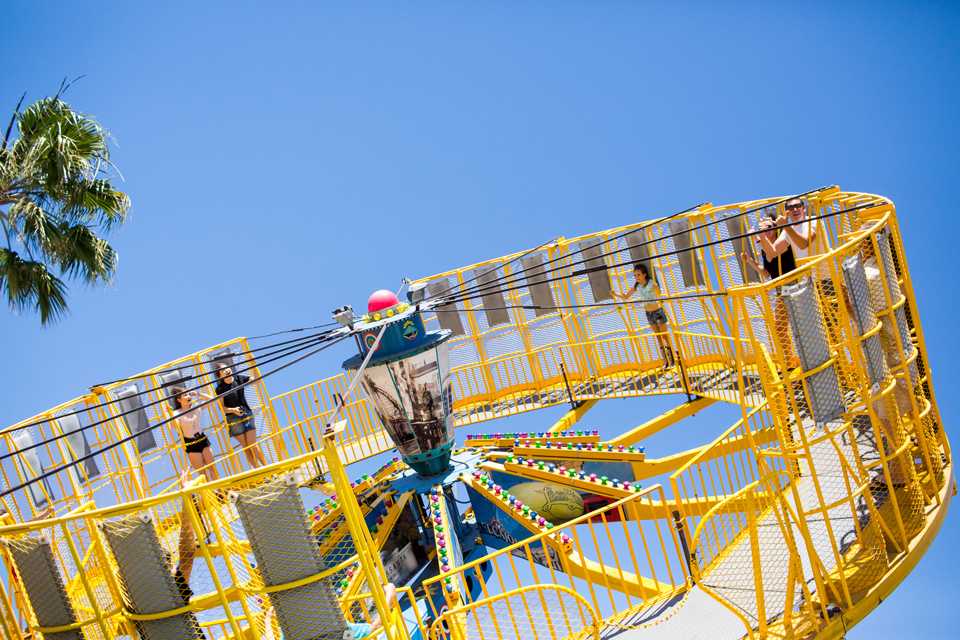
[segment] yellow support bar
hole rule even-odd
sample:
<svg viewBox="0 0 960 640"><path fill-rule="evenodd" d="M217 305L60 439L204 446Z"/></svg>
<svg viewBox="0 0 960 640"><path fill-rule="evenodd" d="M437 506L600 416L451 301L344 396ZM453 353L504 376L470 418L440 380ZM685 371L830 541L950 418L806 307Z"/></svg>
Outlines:
<svg viewBox="0 0 960 640"><path fill-rule="evenodd" d="M599 400L594 399L582 401L576 407L571 409L547 430L552 433L568 430L580 420Z"/></svg>
<svg viewBox="0 0 960 640"><path fill-rule="evenodd" d="M669 410L658 416L624 433L609 440L612 445L631 445L651 436L683 419L684 419L713 404L715 400L711 398L700 397Z"/></svg>
<svg viewBox="0 0 960 640"><path fill-rule="evenodd" d="M384 591L384 583L386 576L379 549L375 545L360 509L356 496L350 488L350 481L345 468L337 453L336 436L343 431L346 421L340 421L323 432L323 452L330 474L340 498L345 520L353 538L359 561L369 589L388 640L406 640L408 636L405 626L396 624Z"/></svg>
<svg viewBox="0 0 960 640"><path fill-rule="evenodd" d="M435 544L437 551L437 563L439 575L444 578L444 594L449 606L457 606L462 600L461 586L459 581L455 583L447 574L455 572L456 560L451 550L452 544L450 539L456 536L449 520L448 509L442 485L435 485L429 496L429 516L434 530Z"/></svg>
<svg viewBox="0 0 960 640"><path fill-rule="evenodd" d="M619 589L640 597L648 593L669 591L671 587L656 580L635 574L620 568L614 568L584 557L582 553L577 553L574 547L574 541L568 534L557 531L542 538L558 556L565 570L575 576L593 583L605 582ZM461 477L462 481L501 509L534 534L540 534L555 527L542 516L536 515L525 505L518 507L512 502L508 491L501 489L487 476L473 477L465 474ZM658 517L662 517L664 504L651 505L652 509L659 509ZM639 505L642 511L645 505Z"/></svg>

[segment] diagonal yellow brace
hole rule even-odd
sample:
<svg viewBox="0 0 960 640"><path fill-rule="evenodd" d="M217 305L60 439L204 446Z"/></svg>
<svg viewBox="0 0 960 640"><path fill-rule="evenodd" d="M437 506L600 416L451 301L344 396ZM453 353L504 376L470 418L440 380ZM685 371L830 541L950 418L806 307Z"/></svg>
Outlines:
<svg viewBox="0 0 960 640"><path fill-rule="evenodd" d="M568 430L580 420L584 414L592 408L599 401L594 399L582 401L577 407L571 409L547 430L552 433Z"/></svg>
<svg viewBox="0 0 960 640"><path fill-rule="evenodd" d="M609 444L620 445L631 445L651 436L683 419L692 415L714 403L715 399L701 397L673 408L654 418L610 440Z"/></svg>

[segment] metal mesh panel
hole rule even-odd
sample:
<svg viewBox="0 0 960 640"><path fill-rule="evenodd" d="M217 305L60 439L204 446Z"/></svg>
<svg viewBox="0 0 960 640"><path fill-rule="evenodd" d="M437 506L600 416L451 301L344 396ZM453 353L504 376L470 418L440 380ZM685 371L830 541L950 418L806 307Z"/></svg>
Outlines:
<svg viewBox="0 0 960 640"><path fill-rule="evenodd" d="M685 287L694 287L702 285L704 281L702 269L697 251L689 249L693 245L690 230L690 221L686 219L670 220L668 225L673 238L673 243L679 252L676 257L679 263L681 273Z"/></svg>
<svg viewBox="0 0 960 640"><path fill-rule="evenodd" d="M803 370L808 371L822 365L830 358L830 354L823 323L813 286L808 278L793 285L784 287L783 297L787 310L793 335ZM838 418L845 410L840 390L835 367L831 365L809 376L807 380L809 399L815 420L819 425Z"/></svg>
<svg viewBox="0 0 960 640"><path fill-rule="evenodd" d="M730 240L732 248L734 259L738 266L741 278L740 282L744 282L748 283L760 281L760 276L743 261L739 257L742 253L754 258L756 258L753 248L753 243L749 237L742 237ZM744 216L731 216L724 221L728 233L728 237L743 235L747 230L748 222Z"/></svg>
<svg viewBox="0 0 960 640"><path fill-rule="evenodd" d="M137 613L158 613L179 608L187 604L176 583L174 572L160 543L152 518L144 513L113 521L104 521L101 528L117 563L120 579L132 610ZM145 640L179 640L204 637L192 612L155 620L137 622L137 628Z"/></svg>
<svg viewBox="0 0 960 640"><path fill-rule="evenodd" d="M234 500L264 582L268 586L280 585L321 573L326 569L318 548L307 527L304 507L293 478L289 477L233 494ZM325 579L302 586L270 593L269 598L276 610L277 620L287 640L341 640L345 626L343 616L331 587Z"/></svg>
<svg viewBox="0 0 960 640"><path fill-rule="evenodd" d="M33 479L44 473L45 470L35 448L25 451L21 450L34 445L33 438L29 430L23 429L11 435L16 450L22 451L14 457L23 474L28 480ZM52 490L47 479L29 485L29 492L36 507L43 507L48 503L47 496L52 495Z"/></svg>
<svg viewBox="0 0 960 640"><path fill-rule="evenodd" d="M138 451L142 453L157 448L157 442L149 426L147 415L142 404L142 396L138 395L140 391L139 384L132 384L119 389L116 393L120 410L123 414L122 418L131 434L137 434L135 440Z"/></svg>
<svg viewBox="0 0 960 640"><path fill-rule="evenodd" d="M441 328L451 331L454 336L464 335L465 331L456 304L448 304L437 307L434 312ZM456 293L456 287L452 287L446 277L438 280L431 281L428 286L428 292L431 297Z"/></svg>
<svg viewBox="0 0 960 640"><path fill-rule="evenodd" d="M606 261L600 254L602 245L595 240L580 242L581 254L584 258L583 268L588 269L597 269L587 274L592 296L592 300L596 302L612 299L610 280L606 267Z"/></svg>
<svg viewBox="0 0 960 640"><path fill-rule="evenodd" d="M877 235L877 246L882 262L890 298L895 306L902 296L898 280L897 272L890 244L890 232L883 228ZM894 309L894 318L903 348L903 360L909 359L913 353L913 347L910 337L910 333L906 316L905 304ZM915 366L911 366L911 377L916 380L917 374Z"/></svg>
<svg viewBox="0 0 960 640"><path fill-rule="evenodd" d="M637 229L626 236L625 241L629 250L631 261L635 263L647 263L650 255L648 240L645 229Z"/></svg>
<svg viewBox="0 0 960 640"><path fill-rule="evenodd" d="M65 415L55 420L62 433L70 433L65 438L71 457L75 460L91 453L90 446L83 431L79 431L81 427L79 416L75 415ZM73 467L73 472L81 483L101 475L95 457L86 458L82 465L84 477L81 477L77 467Z"/></svg>
<svg viewBox="0 0 960 640"><path fill-rule="evenodd" d="M21 580L25 588L39 625L43 627L54 627L77 623L76 614L66 592L62 576L55 562L48 539L31 537L14 541L8 544L12 556ZM84 634L79 630L65 632L44 634L48 640L84 640Z"/></svg>
<svg viewBox="0 0 960 640"><path fill-rule="evenodd" d="M537 316L552 314L555 303L549 283L545 282L548 278L540 255L535 254L521 259L526 282L529 289L533 304L537 307L534 311Z"/></svg>
<svg viewBox="0 0 960 640"><path fill-rule="evenodd" d="M492 269L486 268L479 273L475 272L476 281L479 287L483 288L482 302L488 326L493 326L506 323L510 321L506 307L506 303L499 286L499 281L502 276L499 269Z"/></svg>
<svg viewBox="0 0 960 640"><path fill-rule="evenodd" d="M846 259L842 264L844 278L851 304L851 310L861 336L875 327L877 323L877 319L871 300L865 271L859 255L855 255ZM885 379L888 373L878 335L874 335L861 342L871 384L876 384Z"/></svg>

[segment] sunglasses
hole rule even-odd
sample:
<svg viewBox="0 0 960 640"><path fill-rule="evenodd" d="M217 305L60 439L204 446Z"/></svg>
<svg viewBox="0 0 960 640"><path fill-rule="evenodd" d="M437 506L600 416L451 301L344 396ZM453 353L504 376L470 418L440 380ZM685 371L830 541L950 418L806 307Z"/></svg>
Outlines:
<svg viewBox="0 0 960 640"><path fill-rule="evenodd" d="M800 203L795 203L797 204L791 204L786 206L785 208L789 211L802 209L804 204Z"/></svg>

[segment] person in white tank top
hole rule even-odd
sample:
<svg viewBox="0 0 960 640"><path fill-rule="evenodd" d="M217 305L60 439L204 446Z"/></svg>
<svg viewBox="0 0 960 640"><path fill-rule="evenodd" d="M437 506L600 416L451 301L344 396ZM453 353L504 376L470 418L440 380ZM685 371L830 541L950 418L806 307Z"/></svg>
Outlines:
<svg viewBox="0 0 960 640"><path fill-rule="evenodd" d="M785 205L785 214L780 215L776 220L776 225L784 227L777 243L788 243L793 249L794 254L797 259L801 259L818 255L824 252L823 242L818 233L816 222L809 220L806 203L800 198L795 198L788 201Z"/></svg>
<svg viewBox="0 0 960 640"><path fill-rule="evenodd" d="M171 392L172 402L175 408L175 420L181 433L184 443L184 447L192 468L203 473L208 482L219 478L218 472L213 464L214 460L210 443L200 424L200 409L193 407L194 399L198 392L188 391L182 387L174 387ZM215 397L205 393L199 392L200 396L207 400L211 400Z"/></svg>

